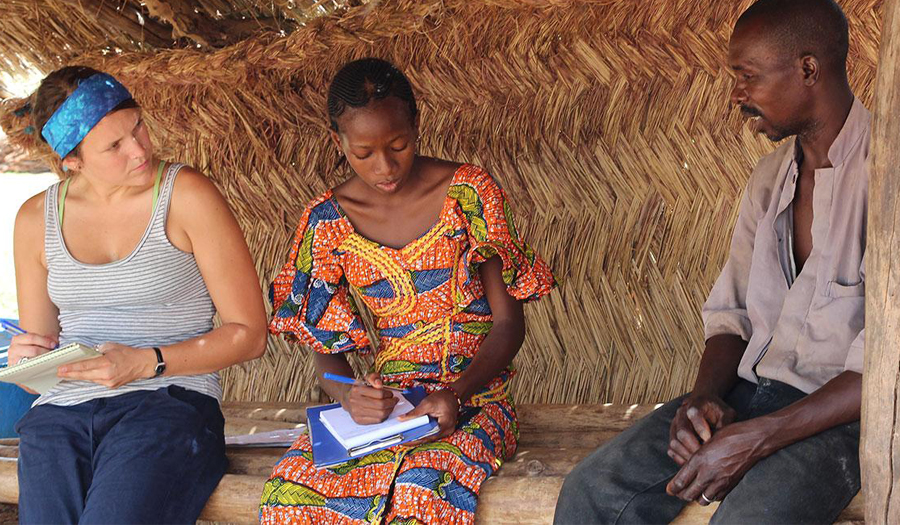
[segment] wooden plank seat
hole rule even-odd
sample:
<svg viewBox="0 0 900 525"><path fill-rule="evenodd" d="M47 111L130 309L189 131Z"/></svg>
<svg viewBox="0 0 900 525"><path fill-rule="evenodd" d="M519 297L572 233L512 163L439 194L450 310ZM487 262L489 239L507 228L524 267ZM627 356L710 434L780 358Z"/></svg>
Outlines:
<svg viewBox="0 0 900 525"><path fill-rule="evenodd" d="M580 461L595 449L653 409L654 405L523 405L518 408L521 438L518 452L514 458L502 466L497 475L485 482L481 491L476 519L480 523L551 524L557 497L565 476ZM262 487L274 464L284 452L284 448L230 448L228 452L230 463L228 472L209 501L201 516L203 520L231 522L255 522ZM226 435L234 435L286 428L305 421L305 408L297 403L226 403L223 408L226 418ZM0 440L0 503L16 503L18 496L16 474L17 440ZM716 507L691 504L679 516L675 523L688 524L707 523ZM857 496L839 517L839 522L859 522L863 520L862 496Z"/></svg>

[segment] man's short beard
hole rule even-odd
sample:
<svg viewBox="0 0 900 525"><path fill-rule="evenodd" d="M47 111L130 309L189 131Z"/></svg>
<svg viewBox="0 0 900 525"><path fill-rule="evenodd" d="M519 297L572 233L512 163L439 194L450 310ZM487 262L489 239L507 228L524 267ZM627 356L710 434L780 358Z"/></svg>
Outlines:
<svg viewBox="0 0 900 525"><path fill-rule="evenodd" d="M812 120L794 122L786 125L780 126L775 125L770 122L771 132L765 134L768 139L773 142L779 142L789 137L794 136L807 137L816 132L819 127L818 123Z"/></svg>
<svg viewBox="0 0 900 525"><path fill-rule="evenodd" d="M771 131L765 134L766 138L773 142L779 142L783 140L788 137L800 134L797 132L787 128L777 127L773 125L771 127Z"/></svg>

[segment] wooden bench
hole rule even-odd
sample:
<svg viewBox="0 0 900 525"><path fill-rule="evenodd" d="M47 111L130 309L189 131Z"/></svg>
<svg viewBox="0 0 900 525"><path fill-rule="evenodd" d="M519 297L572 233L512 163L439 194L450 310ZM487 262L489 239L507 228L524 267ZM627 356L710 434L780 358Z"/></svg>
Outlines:
<svg viewBox="0 0 900 525"><path fill-rule="evenodd" d="M521 439L516 457L502 466L497 475L486 481L481 490L476 518L478 523L551 524L556 501L564 478L574 466L596 448L651 411L653 405L523 405L518 408ZM200 516L203 520L252 523L257 521L257 508L263 485L273 466L284 452L284 448L228 448L229 470ZM305 407L295 404L271 403L227 403L222 407L226 417L226 434L233 435L287 428L305 421ZM19 495L16 474L17 440L0 440L0 503L16 503ZM707 523L715 510L715 504L705 507L691 503L677 518L676 523L685 524ZM863 518L862 496L857 496L841 515L838 522L861 522Z"/></svg>

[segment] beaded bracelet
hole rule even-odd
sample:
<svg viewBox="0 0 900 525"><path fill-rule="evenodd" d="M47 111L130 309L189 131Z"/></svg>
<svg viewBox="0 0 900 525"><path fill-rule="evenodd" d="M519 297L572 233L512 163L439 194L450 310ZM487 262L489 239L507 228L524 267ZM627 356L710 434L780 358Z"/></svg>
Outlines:
<svg viewBox="0 0 900 525"><path fill-rule="evenodd" d="M452 385L448 384L444 386L439 390L444 390L449 391L453 394L454 398L457 402L458 407L457 408L458 411L461 410L462 404L461 398L457 392Z"/></svg>

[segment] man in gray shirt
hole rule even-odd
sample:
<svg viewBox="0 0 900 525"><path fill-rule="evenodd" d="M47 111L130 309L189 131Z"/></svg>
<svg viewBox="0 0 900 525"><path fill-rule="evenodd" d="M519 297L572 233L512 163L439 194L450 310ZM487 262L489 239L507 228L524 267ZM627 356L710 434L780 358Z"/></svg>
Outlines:
<svg viewBox="0 0 900 525"><path fill-rule="evenodd" d="M832 522L860 488L858 451L864 323L865 256L870 114L854 96L847 81L848 27L843 12L833 0L759 0L738 19L729 46L729 64L736 77L731 99L751 121L755 131L783 144L756 165L742 199L728 260L703 309L706 343L693 392L664 405L588 457L567 477L556 509L556 523L656 523L672 521L688 501L722 501L712 521L723 523L779 523Z"/></svg>

